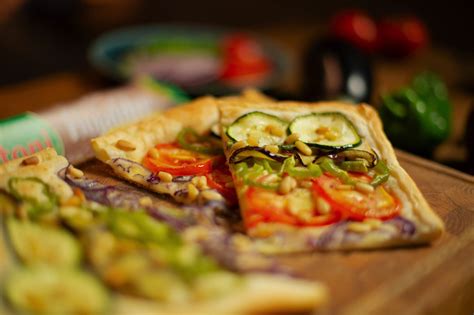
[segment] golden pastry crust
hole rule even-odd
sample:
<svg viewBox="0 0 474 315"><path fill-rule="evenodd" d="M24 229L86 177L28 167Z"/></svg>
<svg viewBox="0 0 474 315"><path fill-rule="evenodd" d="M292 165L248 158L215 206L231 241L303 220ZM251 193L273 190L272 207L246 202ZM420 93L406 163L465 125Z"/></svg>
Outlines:
<svg viewBox="0 0 474 315"><path fill-rule="evenodd" d="M362 139L361 147L370 147L376 151L380 157L384 160L391 171L390 185L398 188L398 195L403 203L401 215L415 224L416 230L415 234L410 237L401 235L382 233L369 233L355 242L348 244L340 244L334 247L338 249L369 248L386 247L429 242L439 237L444 229L443 223L433 211L413 181L399 164L392 146L383 131L381 120L376 112L371 106L364 104L357 105L338 102L303 103L295 102L260 102L260 103L231 100L229 101L219 101L220 119L222 129L229 125L237 118L246 113L254 111L262 111L290 121L298 115L321 112L339 112L343 114L353 123ZM308 235L317 239L332 226L304 228L297 228L275 224L261 224L248 232L259 236L260 230L271 231L285 231L289 238L294 238L294 242L304 242ZM245 191L245 186L236 187L240 196ZM225 135L223 139L224 145L229 140ZM245 204L241 204L242 211L245 211Z"/></svg>
<svg viewBox="0 0 474 315"><path fill-rule="evenodd" d="M67 167L70 163L63 156L59 156L53 148L48 148L24 158L19 158L0 165L0 189L8 191L8 182L11 178L16 177L24 178L25 177L36 177L49 185L57 196L62 200L67 200L73 193L71 188L57 175L59 171ZM24 160L35 156L38 160L38 164L24 165Z"/></svg>
<svg viewBox="0 0 474 315"><path fill-rule="evenodd" d="M328 292L325 286L319 284L278 275L258 274L248 274L242 276L243 283L239 288L219 298L203 302L187 305L167 307L156 303L144 300L129 298L121 298L117 304L117 314L143 313L164 314L230 314L234 315L241 314L289 314L305 312L316 309L320 309L328 302Z"/></svg>
<svg viewBox="0 0 474 315"><path fill-rule="evenodd" d="M160 143L167 143L175 141L178 134L183 127L191 127L199 133L207 133L213 125L218 122L219 116L217 105L217 99L211 96L204 96L196 99L190 102L170 109L163 112L159 112L133 123L121 126L113 129L104 135L91 140L92 146L98 159L104 162L116 158L125 158L140 163L143 159L150 148ZM245 100L251 102L263 101L270 102L270 98L253 89L248 89L243 92L241 96L231 96L222 98L222 100L233 101L239 102ZM118 140L125 140L133 144L136 148L130 151L119 150L116 145Z"/></svg>

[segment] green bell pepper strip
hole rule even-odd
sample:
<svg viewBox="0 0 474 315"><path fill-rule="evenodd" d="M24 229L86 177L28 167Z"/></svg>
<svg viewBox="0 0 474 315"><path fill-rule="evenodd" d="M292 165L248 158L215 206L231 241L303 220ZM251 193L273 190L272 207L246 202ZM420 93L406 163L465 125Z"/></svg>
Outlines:
<svg viewBox="0 0 474 315"><path fill-rule="evenodd" d="M248 167L247 163L245 161L239 163L234 166L238 177L240 177L246 185L254 186L263 188L268 189L278 189L278 183L272 184L268 184L256 181L259 178L267 172L269 168L273 170L270 165L267 161L263 160L262 164L255 162L252 167Z"/></svg>
<svg viewBox="0 0 474 315"><path fill-rule="evenodd" d="M25 202L30 206L27 209L27 213L33 217L35 217L52 212L57 208L58 202L58 198L50 189L50 187L38 178L34 177L26 177L24 178L14 177L9 179L8 184L8 192L15 198L20 201ZM35 185L39 185L41 193L45 200L39 200L39 199L24 193L21 193L18 189L20 185L26 183Z"/></svg>
<svg viewBox="0 0 474 315"><path fill-rule="evenodd" d="M327 172L336 177L340 178L345 184L349 184L353 185L356 181L350 177L348 173L337 166L335 164L333 160L327 157L323 157L317 160L321 163L319 164L322 170Z"/></svg>
<svg viewBox="0 0 474 315"><path fill-rule="evenodd" d="M183 128L180 132L177 137L178 142L182 148L196 152L206 154L218 154L222 152L222 148L219 140L212 137L198 135L197 132L190 128ZM190 141L190 137L191 138L196 141Z"/></svg>
<svg viewBox="0 0 474 315"><path fill-rule="evenodd" d="M308 165L307 167L300 167L296 166L296 162L293 155L284 161L280 170L280 173L287 173L291 176L296 177L301 177L305 178L310 177L317 177L321 176L322 172L320 167L316 164L313 163Z"/></svg>
<svg viewBox="0 0 474 315"><path fill-rule="evenodd" d="M450 134L452 122L452 109L448 97L444 83L436 76L430 73L424 73L415 77L411 85L391 94L382 97L382 105L379 112L383 122L385 131L387 135L394 145L409 151L424 155L429 155L437 145L446 139Z"/></svg>
<svg viewBox="0 0 474 315"><path fill-rule="evenodd" d="M345 161L341 162L338 166L343 170L353 172L360 172L367 173L368 171L367 163L368 162L359 160L360 161Z"/></svg>
<svg viewBox="0 0 474 315"><path fill-rule="evenodd" d="M390 171L386 164L381 160L379 160L375 167L373 169L376 173L376 175L370 184L375 187L382 184L387 181L390 175Z"/></svg>
<svg viewBox="0 0 474 315"><path fill-rule="evenodd" d="M115 235L131 239L142 242L149 242L158 244L162 246L176 246L182 243L181 242L178 235L166 225L155 220L150 217L143 211L131 212L118 209L110 209L106 215L107 225Z"/></svg>

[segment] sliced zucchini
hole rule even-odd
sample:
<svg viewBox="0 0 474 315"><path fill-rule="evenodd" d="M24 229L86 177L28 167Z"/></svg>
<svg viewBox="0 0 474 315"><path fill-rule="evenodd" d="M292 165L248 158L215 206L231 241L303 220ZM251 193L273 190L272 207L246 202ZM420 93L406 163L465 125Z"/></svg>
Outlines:
<svg viewBox="0 0 474 315"><path fill-rule="evenodd" d="M376 154L372 151L359 150L355 149L349 149L342 151L338 152L329 154L328 156L333 159L337 161L337 160L350 161L362 161L367 164L365 165L370 168L374 167L377 163L377 158Z"/></svg>
<svg viewBox="0 0 474 315"><path fill-rule="evenodd" d="M227 129L227 135L231 140L238 141L247 141L252 138L258 141L258 146L263 146L271 144L275 144L278 145L283 143L286 137L286 131L288 124L287 122L275 116L261 112L256 111L244 115L235 120Z"/></svg>
<svg viewBox="0 0 474 315"><path fill-rule="evenodd" d="M44 264L56 267L60 267L73 266L78 264L81 258L81 254L80 247L76 239L66 231L54 228L46 227L26 221L24 222L11 218L7 222L8 235L16 255L20 258L22 262L29 265L34 264Z"/></svg>
<svg viewBox="0 0 474 315"><path fill-rule="evenodd" d="M295 133L299 134L299 139L309 145L326 149L341 149L355 147L361 143L361 139L352 123L341 113L333 112L328 112L324 113L317 113L296 117L290 124L288 129L291 134Z"/></svg>
<svg viewBox="0 0 474 315"><path fill-rule="evenodd" d="M15 177L8 180L8 192L12 194L16 199L26 203L28 214L34 217L52 212L57 206L58 200L57 196L51 191L48 185L38 178L34 177L29 177L23 178Z"/></svg>
<svg viewBox="0 0 474 315"><path fill-rule="evenodd" d="M108 294L101 284L91 275L82 271L65 269L59 269L43 266L37 266L33 268L24 268L15 270L9 275L5 284L4 293L7 300L9 301L13 308L21 313L34 314L104 314L109 305Z"/></svg>

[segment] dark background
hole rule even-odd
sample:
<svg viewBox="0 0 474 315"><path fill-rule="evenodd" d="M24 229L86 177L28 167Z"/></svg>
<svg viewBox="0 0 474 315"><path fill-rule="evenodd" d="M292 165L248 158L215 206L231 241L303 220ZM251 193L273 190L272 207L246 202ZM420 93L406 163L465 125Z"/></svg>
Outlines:
<svg viewBox="0 0 474 315"><path fill-rule="evenodd" d="M456 0L446 1L397 0L389 1L322 1L300 0L282 1L260 0L221 1L211 0L190 1L178 0L164 1L138 0L0 0L0 85L10 84L47 74L63 71L89 71L90 67L87 60L87 49L95 37L106 31L117 27L147 23L167 23L206 24L251 30L263 30L277 26L281 27L295 25L311 26L320 25L325 26L330 17L340 9L349 8L362 8L375 18L394 15L415 14L426 23L430 31L433 45L453 51L462 58L471 61L474 48L473 33L474 27L474 12L472 2Z"/></svg>

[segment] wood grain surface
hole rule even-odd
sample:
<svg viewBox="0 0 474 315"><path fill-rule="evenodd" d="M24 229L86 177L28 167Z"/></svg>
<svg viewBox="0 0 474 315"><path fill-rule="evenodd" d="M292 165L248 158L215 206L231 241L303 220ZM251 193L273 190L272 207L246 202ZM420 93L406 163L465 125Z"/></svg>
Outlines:
<svg viewBox="0 0 474 315"><path fill-rule="evenodd" d="M446 231L440 239L430 246L384 250L303 254L278 257L278 260L309 279L320 280L327 284L330 290L331 298L330 305L317 314L340 314L349 315L372 314L466 314L471 315L474 311L474 177L397 150L398 157L402 165L415 181L432 207L440 216L446 224ZM116 180L108 178L105 166L94 160L79 166L91 177L104 179L109 182Z"/></svg>

